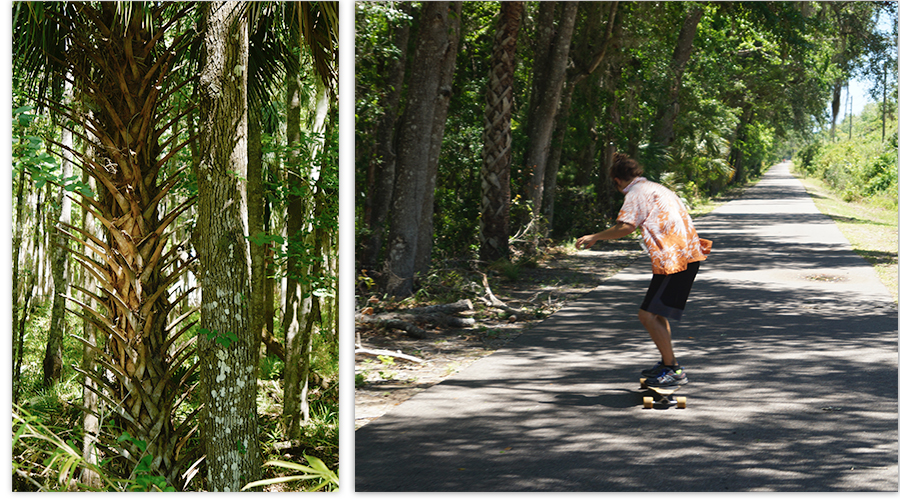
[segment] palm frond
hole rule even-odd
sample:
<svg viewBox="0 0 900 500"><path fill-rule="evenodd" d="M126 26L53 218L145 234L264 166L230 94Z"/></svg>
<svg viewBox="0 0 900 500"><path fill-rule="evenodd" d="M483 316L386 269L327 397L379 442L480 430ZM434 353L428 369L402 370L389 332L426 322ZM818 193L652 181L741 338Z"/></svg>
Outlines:
<svg viewBox="0 0 900 500"><path fill-rule="evenodd" d="M329 2L300 2L292 3L290 8L294 9L296 24L290 25L296 29L296 34L309 49L317 75L321 78L329 94L333 94L337 83L337 47L339 22L338 9L338 2L331 1Z"/></svg>

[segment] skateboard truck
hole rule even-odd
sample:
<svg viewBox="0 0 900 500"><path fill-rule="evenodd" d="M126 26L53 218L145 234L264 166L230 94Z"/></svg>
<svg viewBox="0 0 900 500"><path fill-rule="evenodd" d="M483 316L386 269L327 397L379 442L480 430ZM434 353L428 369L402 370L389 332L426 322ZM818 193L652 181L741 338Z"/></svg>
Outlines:
<svg viewBox="0 0 900 500"><path fill-rule="evenodd" d="M649 386L645 383L647 378L640 378L641 389L646 389L655 393L658 397L652 395L643 397L643 405L645 409L649 409L653 408L657 400L666 407L673 404L682 409L686 408L687 402L687 398L683 396L675 397L674 394L681 386L658 387Z"/></svg>

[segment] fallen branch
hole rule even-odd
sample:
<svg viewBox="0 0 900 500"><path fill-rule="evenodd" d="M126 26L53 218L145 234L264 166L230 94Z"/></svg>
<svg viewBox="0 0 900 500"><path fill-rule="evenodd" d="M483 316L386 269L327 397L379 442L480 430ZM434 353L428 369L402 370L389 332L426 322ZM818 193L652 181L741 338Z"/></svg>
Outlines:
<svg viewBox="0 0 900 500"><path fill-rule="evenodd" d="M354 354L359 354L375 356L389 356L393 358L397 358L417 363L424 363L426 360L409 355L404 354L399 351L393 352L395 351L376 349L357 348Z"/></svg>
<svg viewBox="0 0 900 500"><path fill-rule="evenodd" d="M500 309L509 313L516 318L523 318L527 315L523 311L511 307L494 295L489 285L487 275L484 273L480 273L482 276L482 281L486 294L482 301L488 306Z"/></svg>
<svg viewBox="0 0 900 500"><path fill-rule="evenodd" d="M483 285L486 292L486 296L488 305L495 307L507 307L507 305L493 294L489 285L487 275L484 273L480 273L482 276Z"/></svg>

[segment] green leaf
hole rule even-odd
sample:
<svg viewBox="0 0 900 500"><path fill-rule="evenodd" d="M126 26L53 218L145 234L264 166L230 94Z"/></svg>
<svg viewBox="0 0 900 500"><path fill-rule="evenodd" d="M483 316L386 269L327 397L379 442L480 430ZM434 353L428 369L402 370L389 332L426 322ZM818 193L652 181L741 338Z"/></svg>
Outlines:
<svg viewBox="0 0 900 500"><path fill-rule="evenodd" d="M260 486L264 486L268 485L300 480L316 479L320 476L317 475L305 475L301 476L292 476L280 477L256 481L247 484L240 490L243 491Z"/></svg>
<svg viewBox="0 0 900 500"><path fill-rule="evenodd" d="M15 116L35 109L34 106L29 105L25 105L15 109L13 112L13 116Z"/></svg>

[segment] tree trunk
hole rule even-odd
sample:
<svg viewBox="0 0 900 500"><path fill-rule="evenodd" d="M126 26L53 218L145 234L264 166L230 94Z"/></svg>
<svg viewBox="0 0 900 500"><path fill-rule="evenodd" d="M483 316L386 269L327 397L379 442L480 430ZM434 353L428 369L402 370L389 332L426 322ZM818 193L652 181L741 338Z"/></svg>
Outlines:
<svg viewBox="0 0 900 500"><path fill-rule="evenodd" d="M82 380L82 390L84 410L82 424L83 428L82 457L87 463L97 465L99 461L99 452L98 447L100 430L99 407L99 399L96 393L99 389L97 383L89 377L84 376ZM82 337L87 341L82 347L81 369L86 373L94 372L96 363L96 354L94 349L88 345L98 346L96 329L91 321L82 320ZM96 307L92 298L97 292L96 282L90 273L84 272L82 276L81 286L86 291L82 293L82 301L92 308ZM101 479L97 473L87 468L82 468L80 479L83 483L91 487L97 488L101 487ZM94 217L90 212L82 211L82 227L85 232L93 234L95 223ZM82 250L87 257L94 259L93 252L86 247ZM89 185L90 179L87 174L83 172L81 181ZM97 189L92 184L91 189Z"/></svg>
<svg viewBox="0 0 900 500"><path fill-rule="evenodd" d="M428 177L428 161L431 150L431 142L422 138L434 130L435 104L440 89L441 75L435 68L439 68L443 57L450 44L448 29L450 25L449 2L424 2L419 18L419 29L409 82L407 104L398 138L396 179L391 209L387 259L385 265L386 282L385 289L388 294L402 297L412 294L418 242Z"/></svg>
<svg viewBox="0 0 900 500"><path fill-rule="evenodd" d="M239 491L243 486L259 477L261 464L260 445L258 435L256 393L259 340L250 329L249 295L250 265L246 223L247 131L247 86L248 36L247 19L243 14L244 5L239 2L212 2L204 5L204 61L199 78L201 121L200 149L202 158L197 174L199 200L197 223L199 238L198 252L203 273L202 278L203 301L198 349L204 405L202 434L205 447L208 488L213 491Z"/></svg>
<svg viewBox="0 0 900 500"><path fill-rule="evenodd" d="M613 99L608 105L603 119L610 124L603 127L602 147L597 176L594 180L597 202L601 205L603 214L611 218L615 216L616 209L611 206L616 192L613 182L609 177L609 168L613 165L614 156L617 150L615 143L616 135L615 127L621 127L621 112L618 106L618 100ZM609 74L605 80L604 85L607 89L613 90L618 87L621 77L621 69L618 65L610 64L609 69ZM590 178L588 172L580 175L578 185L587 185ZM617 34L621 28L620 23L616 28Z"/></svg>
<svg viewBox="0 0 900 500"><path fill-rule="evenodd" d="M274 252L275 248L274 244L268 244L265 257L265 273L264 292L265 296L264 309L264 328L273 338L275 334L274 328L276 307L275 306L275 271ZM267 199L265 203L264 220L264 231L268 234L275 234L272 225L272 209L271 204ZM272 173L270 169L270 182L274 182Z"/></svg>
<svg viewBox="0 0 900 500"><path fill-rule="evenodd" d="M302 282L306 273L301 262L300 249L305 248L306 236L304 221L309 222L313 197L302 173L303 169L300 156L293 153L290 163L294 168L285 168L284 175L289 196L285 220L285 231L287 235L287 246L286 275L282 324L285 336L285 370L284 374L285 406L282 413L287 436L290 440L296 416L299 412L299 421L304 422L303 411L307 408L306 402L298 399L303 391L301 373L306 366L302 338L312 326L310 319L313 300L311 295L304 296ZM302 84L300 74L290 72L287 76L287 134L286 145L289 151L294 151L302 146L302 118L304 109L301 93Z"/></svg>
<svg viewBox="0 0 900 500"><path fill-rule="evenodd" d="M316 97L312 123L310 129L316 143L310 146L313 167L307 176L299 164L297 169L288 171L288 181L292 195L287 215L289 250L287 264L288 284L286 295L284 322L285 337L284 408L283 412L289 439L296 439L300 437L302 427L309 419L308 396L312 331L318 316L319 299L312 293L320 270L319 249L318 239L322 234L313 228L321 206L321 194L316 184L321 178L321 172L325 149L323 139L318 139L319 134L324 136L329 108L329 100L321 79L316 78ZM300 145L300 119L299 83L293 75L289 88L288 145ZM300 253L301 249L314 248L312 265Z"/></svg>
<svg viewBox="0 0 900 500"><path fill-rule="evenodd" d="M461 33L460 25L462 2L451 2L448 17L448 45L443 55L439 68L441 77L437 96L434 103L435 108L432 127L429 138L430 146L422 205L421 225L419 230L414 272L421 274L427 273L430 268L433 244L434 228L433 222L435 191L437 182L438 168L448 110L452 93L452 85Z"/></svg>
<svg viewBox="0 0 900 500"><path fill-rule="evenodd" d="M57 220L60 226L55 226L50 232L52 240L49 250L53 281L53 294L51 318L43 364L43 386L48 387L60 380L62 369L62 356L66 309L66 297L68 286L67 259L65 248L66 237L60 229L71 222L71 200L64 188L60 187L58 192L56 205L49 220ZM63 179L71 178L73 160L71 151L74 147L72 131L64 127L61 132L63 145L67 146L70 150L63 150L63 155L61 175Z"/></svg>
<svg viewBox="0 0 900 500"><path fill-rule="evenodd" d="M729 163L734 169L734 175L732 179L732 183L740 184L745 179L746 175L744 161L745 153L743 150L746 139L746 129L752 117L752 109L751 105L744 103L741 108L742 108L740 121L735 131L735 138L733 142L729 156Z"/></svg>
<svg viewBox="0 0 900 500"><path fill-rule="evenodd" d="M114 409L114 424L148 446L141 450L131 441L110 444L122 450L116 459L130 461L130 471L144 455L153 457L148 469L176 486L180 484L176 448L179 432L175 427L175 412L185 379L176 379L176 369L193 357L190 342L175 344L177 337L170 332L167 318L171 308L167 290L187 268L173 266L166 249L171 235L170 226L193 202L192 198L165 212L167 192L175 186L180 174L162 168L186 143L175 136L161 147L159 137L170 132L174 119L163 125L166 109L159 104L176 90L172 70L177 64L182 42L188 34L161 37L164 27L160 16L144 16L142 9L121 10L115 3L79 3L77 17L55 16L73 51L67 52L64 63L84 101L91 103L92 112L81 119L70 106L52 101L49 95L36 96L38 101L80 126L72 131L96 148L91 156L54 141L50 142L78 158L80 168L97 182L99 194L82 196L74 201L104 225L104 239L71 224L61 226L70 240L90 248L97 258L90 258L68 245L73 259L97 279L99 293L92 295L96 308L70 295L66 301L79 307L70 311L93 324L105 341L104 350L84 338L85 346L94 350L99 369L81 373L97 383L97 395ZM160 171L170 173L161 184Z"/></svg>
<svg viewBox="0 0 900 500"><path fill-rule="evenodd" d="M532 215L537 218L541 213L545 175L550 146L561 95L578 6L578 2L560 2L562 6L558 25L554 25L555 2L543 2L540 7L538 28L541 32L535 58L533 83L527 123L527 131L528 143L524 160L526 180L525 185L526 200L532 202Z"/></svg>
<svg viewBox="0 0 900 500"><path fill-rule="evenodd" d="M884 142L886 134L886 126L887 104L887 79L889 71L889 62L885 61L883 70L882 93L882 130L881 141ZM852 133L851 138L852 140Z"/></svg>
<svg viewBox="0 0 900 500"><path fill-rule="evenodd" d="M679 103L678 98L680 91L683 74L691 53L693 43L699 22L704 13L703 8L699 7L692 10L687 14L678 36L671 63L671 79L668 92L661 108L657 114L655 131L653 141L667 148L674 138L674 125L679 109Z"/></svg>
<svg viewBox="0 0 900 500"><path fill-rule="evenodd" d="M254 238L260 238L266 235L264 226L265 206L265 195L263 179L263 160L261 134L261 117L259 105L255 104L250 106L250 118L248 122L247 202L248 233L250 237L249 251L251 264L249 305L250 315L250 328L252 335L258 338L257 345L261 342L266 320L265 316L266 298L265 290L266 278L266 259L270 243L254 242Z"/></svg>
<svg viewBox="0 0 900 500"><path fill-rule="evenodd" d="M15 373L17 378L21 376L21 365L23 356L25 327L32 308L33 308L32 301L37 284L39 257L38 252L34 250L38 248L42 233L40 223L43 205L40 189L34 189L35 201L34 224L32 236L32 251L27 254L31 257L30 262L30 267L27 269L28 275L24 290L21 309L21 315L18 319L19 322L17 328L19 335L19 351ZM14 401L16 401L18 396L18 392L14 393ZM17 382L16 386L17 392L20 388Z"/></svg>
<svg viewBox="0 0 900 500"><path fill-rule="evenodd" d="M831 141L835 141L836 125L840 110L841 104L841 97L844 86L844 81L838 80L833 85L832 90L831 113L831 120L830 135Z"/></svg>
<svg viewBox="0 0 900 500"><path fill-rule="evenodd" d="M591 2L582 7L590 10L586 14L588 21L583 38L587 41L570 50L575 64L572 68L563 89L556 121L556 125L544 179L544 183L542 207L548 230L552 230L555 205L557 179L568 126L568 119L575 88L593 73L605 59L613 36L613 30L616 25L618 2ZM604 34L599 32L601 25L600 21L603 17L607 18ZM593 139L591 149L596 150L596 133L591 129ZM599 9L609 9L608 14ZM589 155L589 161L593 161L593 155Z"/></svg>
<svg viewBox="0 0 900 500"><path fill-rule="evenodd" d="M19 297L21 290L19 275L20 271L20 249L22 245L24 225L24 187L26 183L25 169L24 165L19 167L18 184L16 190L15 227L12 244L13 258L12 283L12 323L11 328L13 343L13 371L12 375L13 389L13 403L17 403L20 385L20 379L24 342L24 332L19 330Z"/></svg>
<svg viewBox="0 0 900 500"><path fill-rule="evenodd" d="M486 98L483 159L481 174L481 216L479 228L480 260L490 262L509 257L510 166L512 153L512 135L511 124L515 62L515 52L519 28L524 8L524 1L501 2L499 22L494 39L491 63L491 70L486 91Z"/></svg>
<svg viewBox="0 0 900 500"><path fill-rule="evenodd" d="M364 210L364 220L371 233L366 237L361 237L359 261L363 267L374 267L378 264L385 231L384 225L390 212L390 207L394 186L396 167L395 134L397 115L403 88L407 58L407 53L410 25L404 22L393 26L393 45L399 53L387 66L386 71L388 75L385 85L388 90L379 104L385 110L378 122L376 132L376 151L369 165L367 183L369 195L366 199ZM411 2L398 2L398 8L409 15L412 9Z"/></svg>

